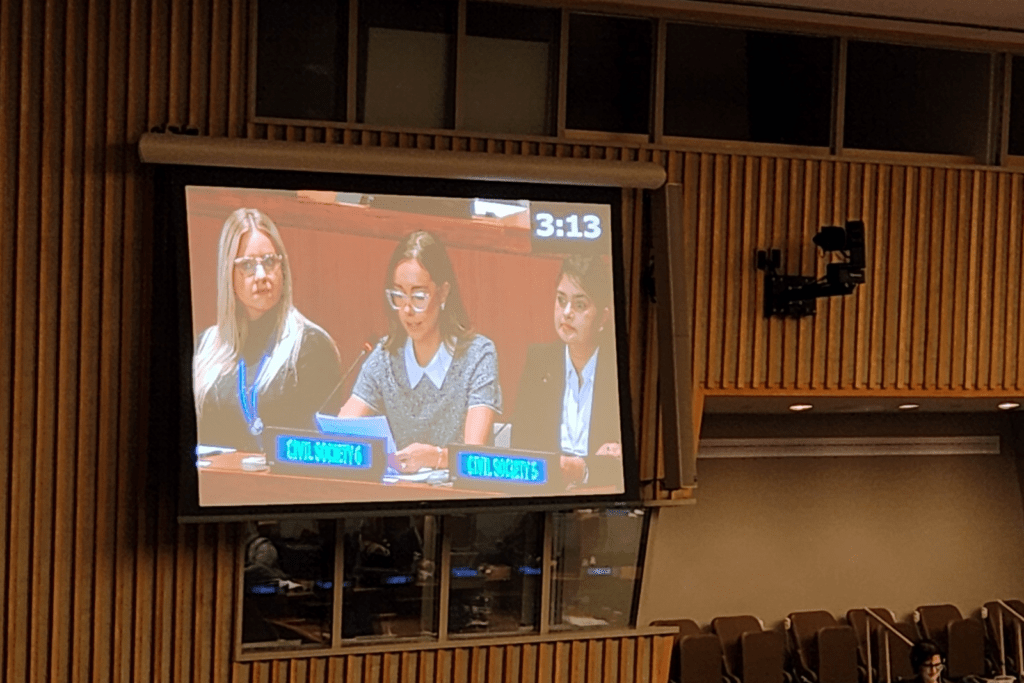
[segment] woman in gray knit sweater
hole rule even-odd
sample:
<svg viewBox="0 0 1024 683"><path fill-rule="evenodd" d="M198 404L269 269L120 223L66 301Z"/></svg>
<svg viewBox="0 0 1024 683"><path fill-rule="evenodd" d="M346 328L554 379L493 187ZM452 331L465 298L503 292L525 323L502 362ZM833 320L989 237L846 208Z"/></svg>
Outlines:
<svg viewBox="0 0 1024 683"><path fill-rule="evenodd" d="M341 418L382 414L387 417L398 449L390 464L401 474L448 468L447 443L487 444L496 415L501 415L502 403L495 346L491 340L474 332L463 304L454 270L443 244L431 232L416 231L404 238L395 248L388 266L385 293L390 333L379 342L363 364L350 397L338 413Z"/></svg>

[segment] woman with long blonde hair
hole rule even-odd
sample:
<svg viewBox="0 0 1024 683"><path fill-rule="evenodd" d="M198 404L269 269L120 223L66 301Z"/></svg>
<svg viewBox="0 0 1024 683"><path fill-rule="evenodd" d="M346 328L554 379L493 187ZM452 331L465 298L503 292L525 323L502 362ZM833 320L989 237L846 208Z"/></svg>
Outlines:
<svg viewBox="0 0 1024 683"><path fill-rule="evenodd" d="M193 362L193 384L198 422L198 441L202 444L231 447L250 452L263 451L261 435L265 426L314 429L314 414L321 409L340 379L341 371L337 347L329 335L295 308L292 297L292 271L281 236L274 222L258 209L240 208L233 212L224 223L219 240L217 266L217 323L200 334Z"/></svg>

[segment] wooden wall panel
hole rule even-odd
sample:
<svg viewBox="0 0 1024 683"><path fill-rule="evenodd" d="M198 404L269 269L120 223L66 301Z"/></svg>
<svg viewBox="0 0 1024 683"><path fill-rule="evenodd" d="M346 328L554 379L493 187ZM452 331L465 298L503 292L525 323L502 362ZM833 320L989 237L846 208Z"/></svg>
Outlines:
<svg viewBox="0 0 1024 683"><path fill-rule="evenodd" d="M961 390L983 394L1024 389L1024 238L1024 177L1018 172L689 151L630 144L499 138L482 135L255 124L246 120L251 0L50 0L0 2L0 258L0 487L0 635L0 669L5 680L132 681L515 681L562 682L665 681L669 639L646 637L247 663L231 661L237 581L236 529L233 525L177 526L173 490L146 458L151 320L149 306L152 195L149 172L137 162L134 144L140 134L160 125L192 127L207 135L518 155L656 161L683 187L685 226L697 237L696 259L676 276L691 279L696 291L692 361L701 388L713 392ZM820 225L862 216L868 224L869 282L852 297L820 303L816 318L766 321L761 314L761 280L752 263L755 249L780 248L788 272L822 267L808 240ZM644 482L657 480L659 452L655 318L642 277L650 255L641 193L625 192L623 205L632 391Z"/></svg>
<svg viewBox="0 0 1024 683"><path fill-rule="evenodd" d="M1021 174L987 169L947 169L919 166L701 154L695 155L682 174L684 198L695 224L683 227L695 232L700 246L695 264L696 286L694 369L707 392L877 390L889 392L963 390L987 394L1011 393L1020 389L1021 233ZM867 223L867 282L850 297L818 300L818 315L799 320L763 319L761 274L752 267L755 249L782 249L783 272L823 276L825 266L810 239L821 226L861 218Z"/></svg>

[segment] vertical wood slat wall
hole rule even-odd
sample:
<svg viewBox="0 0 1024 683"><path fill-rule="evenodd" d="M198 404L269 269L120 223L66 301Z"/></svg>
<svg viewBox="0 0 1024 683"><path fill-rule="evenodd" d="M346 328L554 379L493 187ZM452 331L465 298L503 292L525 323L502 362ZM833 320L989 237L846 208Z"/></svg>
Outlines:
<svg viewBox="0 0 1024 683"><path fill-rule="evenodd" d="M233 526L177 526L173 488L157 482L146 456L147 349L153 335L148 307L149 249L153 207L149 174L137 161L134 141L154 125L187 125L209 135L511 154L658 161L682 184L700 249L691 272L697 292L695 375L706 390L965 389L972 392L1021 389L1022 177L1018 173L731 155L696 154L641 147L250 124L245 120L250 0L47 0L0 3L0 392L0 533L5 551L0 566L0 675L7 681L409 681L413 680L664 681L668 638L650 637L606 641L250 663L230 662L237 567ZM868 222L870 281L856 296L822 305L816 318L786 322L761 319L759 279L752 266L754 248L783 247L786 270L808 272L815 262L808 239L819 225L861 216ZM646 262L641 195L627 191L624 206L634 409L646 482L657 478L656 320L638 279Z"/></svg>
<svg viewBox="0 0 1024 683"><path fill-rule="evenodd" d="M684 201L696 210L698 257L692 273L696 292L694 370L698 385L711 392L838 391L963 391L981 394L1012 394L1024 389L1021 360L1022 286L1021 198L1024 175L994 170L672 152L681 158L677 180L684 184ZM820 227L860 218L865 220L868 264L867 281L851 296L818 301L818 315L799 320L763 319L761 275L753 266L755 249L782 249L782 272L822 276L825 268L810 239Z"/></svg>

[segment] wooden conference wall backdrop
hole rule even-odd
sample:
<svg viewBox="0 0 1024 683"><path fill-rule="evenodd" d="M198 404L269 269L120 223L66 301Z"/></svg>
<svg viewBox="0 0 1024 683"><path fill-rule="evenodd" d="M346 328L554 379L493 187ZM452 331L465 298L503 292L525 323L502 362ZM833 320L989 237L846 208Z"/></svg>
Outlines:
<svg viewBox="0 0 1024 683"><path fill-rule="evenodd" d="M468 135L250 124L246 104L250 4L247 0L101 1L0 3L0 233L0 441L8 454L0 468L0 535L5 552L0 567L0 667L6 680L90 680L323 681L343 672L347 680L480 679L499 670L507 680L518 670L529 680L664 680L665 638L627 638L568 646L468 648L428 655L400 654L236 664L230 661L237 559L232 525L178 526L172 494L154 483L154 467L146 459L147 348L154 340L148 307L148 246L152 220L150 177L137 161L135 141L154 125L188 125L209 136L406 147L505 154L659 161L683 187L686 228L696 231L697 259L677 276L691 278L696 290L694 368L698 391L1008 392L1024 385L1022 318L1021 208L1024 177L1002 169L813 159L706 152L637 143L591 143ZM758 277L748 258L755 247L783 246L787 265L809 270L814 258L808 238L821 224L858 216L868 221L869 283L854 297L823 307L817 317L801 321L766 321L760 318ZM647 493L657 496L657 422L654 317L638 278L645 260L642 206L638 193L628 193L625 204L634 396ZM602 666L577 666L581 656Z"/></svg>

